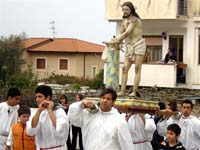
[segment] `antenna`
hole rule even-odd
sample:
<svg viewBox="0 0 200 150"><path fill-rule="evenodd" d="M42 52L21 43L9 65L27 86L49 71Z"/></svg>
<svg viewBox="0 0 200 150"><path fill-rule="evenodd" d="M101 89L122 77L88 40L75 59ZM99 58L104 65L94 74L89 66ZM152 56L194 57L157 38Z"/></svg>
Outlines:
<svg viewBox="0 0 200 150"><path fill-rule="evenodd" d="M51 21L50 23L51 25L50 29L52 30L53 38L54 40L56 32L55 31L55 21Z"/></svg>

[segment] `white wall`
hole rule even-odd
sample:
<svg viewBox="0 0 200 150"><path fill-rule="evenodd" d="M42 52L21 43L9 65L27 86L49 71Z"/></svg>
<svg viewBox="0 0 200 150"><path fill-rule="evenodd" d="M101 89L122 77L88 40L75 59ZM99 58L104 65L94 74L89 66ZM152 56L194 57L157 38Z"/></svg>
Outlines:
<svg viewBox="0 0 200 150"><path fill-rule="evenodd" d="M154 86L156 85L158 87L170 87L172 88L176 86L176 65L174 64L169 65L163 64L143 64L142 66L141 77L140 86ZM132 65L128 73L128 76L127 85L132 86L134 83L135 72L134 70L135 64L132 64ZM120 64L120 68L119 83L121 86L121 80L122 70L123 64ZM107 77L106 76L106 62L104 65L105 72L104 70L104 77ZM105 78L104 79L104 84L105 82Z"/></svg>
<svg viewBox="0 0 200 150"><path fill-rule="evenodd" d="M192 88L200 89L200 64L198 64L199 58L198 59L199 55L199 43L200 27L200 22L195 22L194 33L194 54L193 67L193 71L191 73L193 77L192 80Z"/></svg>
<svg viewBox="0 0 200 150"><path fill-rule="evenodd" d="M141 77L140 86L154 86L156 85L158 87L175 87L176 85L176 65L155 64L154 64L143 64L142 66ZM135 74L134 67L135 69L135 64L133 64L130 69L128 73L128 78L127 85L133 85ZM120 65L120 77L121 77L122 71L122 66L124 65ZM121 83L121 78L120 79L120 85Z"/></svg>

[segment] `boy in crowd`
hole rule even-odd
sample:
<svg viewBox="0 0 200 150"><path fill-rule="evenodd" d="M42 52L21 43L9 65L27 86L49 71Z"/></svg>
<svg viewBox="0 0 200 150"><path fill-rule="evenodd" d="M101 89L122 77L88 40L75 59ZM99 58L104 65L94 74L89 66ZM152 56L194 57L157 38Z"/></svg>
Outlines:
<svg viewBox="0 0 200 150"><path fill-rule="evenodd" d="M193 107L193 103L190 101L192 100L183 100L181 106L181 113L177 115L174 116L173 111L169 109L167 109L162 121L158 122L157 127L157 128L159 135L165 136L167 132L167 129L168 125L176 123L177 124L181 127L181 131L182 131L180 135L179 140L183 143L184 147L188 150L195 150L200 149L200 142L199 144L200 138L200 120L195 117L196 116L191 115L191 114Z"/></svg>
<svg viewBox="0 0 200 150"><path fill-rule="evenodd" d="M77 141L77 137L79 137L79 144L80 150L83 150L82 135L82 133L81 128L76 126L72 125L72 150L76 150ZM82 100L84 99L82 98L84 98L82 94L78 93L75 98L75 101L78 102Z"/></svg>
<svg viewBox="0 0 200 150"><path fill-rule="evenodd" d="M178 141L179 135L180 137L181 129L179 126L180 125L174 124L172 124L168 126L167 129L167 139L163 142L160 144L160 149L158 150L185 150L185 149L180 141Z"/></svg>
<svg viewBox="0 0 200 150"><path fill-rule="evenodd" d="M151 142L153 150L158 150L159 148L159 142L160 144L163 140L164 142L164 136L160 136L158 133L157 128L153 135L153 138ZM154 115L154 120L156 126L157 124L163 117L163 115L158 113ZM158 104L160 108L160 110L162 110L166 109L166 106L164 102L159 102Z"/></svg>
<svg viewBox="0 0 200 150"><path fill-rule="evenodd" d="M31 112L29 107L25 105L22 105L18 110L19 122L13 125L11 129L7 140L5 149L8 150L22 150L20 149L27 150L36 150L35 140L34 136L28 136L26 133L26 124L29 119Z"/></svg>
<svg viewBox="0 0 200 150"><path fill-rule="evenodd" d="M60 96L59 101L63 108L66 113L66 115L67 115L69 107L68 97L64 94ZM73 150L72 147L71 139L70 134L70 121L69 124L69 130L68 134L69 132L68 137L67 142L66 142L68 150Z"/></svg>
<svg viewBox="0 0 200 150"><path fill-rule="evenodd" d="M57 108L52 100L52 88L46 85L41 85L37 87L35 92L37 105L38 105L38 108L35 114L30 122L27 123L27 134L31 136L35 135L35 139L38 147L42 150L65 150L67 149L66 144L67 138L68 138L69 124L68 118L65 112L62 108Z"/></svg>
<svg viewBox="0 0 200 150"><path fill-rule="evenodd" d="M0 103L0 150L4 150L6 141L8 137L10 130L11 126L16 123L18 118L17 111L19 107L20 99L21 94L19 90L20 89L14 88L10 88L7 93L7 101Z"/></svg>

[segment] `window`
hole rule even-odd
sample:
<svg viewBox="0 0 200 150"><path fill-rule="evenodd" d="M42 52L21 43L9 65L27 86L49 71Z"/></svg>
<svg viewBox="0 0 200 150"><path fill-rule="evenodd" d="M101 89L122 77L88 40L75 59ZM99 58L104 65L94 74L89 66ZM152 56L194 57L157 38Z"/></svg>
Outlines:
<svg viewBox="0 0 200 150"><path fill-rule="evenodd" d="M59 70L68 70L68 59L59 59Z"/></svg>
<svg viewBox="0 0 200 150"><path fill-rule="evenodd" d="M147 53L148 53L150 58L149 59L147 62L149 61L150 62L156 62L161 60L162 58L162 46L158 45L153 45L155 46L152 45L148 46L147 44Z"/></svg>
<svg viewBox="0 0 200 150"><path fill-rule="evenodd" d="M187 16L187 0L179 0L178 3L178 14L181 15Z"/></svg>
<svg viewBox="0 0 200 150"><path fill-rule="evenodd" d="M96 76L96 74L97 66L93 66L92 69L92 75L94 79Z"/></svg>
<svg viewBox="0 0 200 150"><path fill-rule="evenodd" d="M36 61L36 69L46 69L46 59L44 58L37 58Z"/></svg>
<svg viewBox="0 0 200 150"><path fill-rule="evenodd" d="M144 37L146 41L147 47L145 55L144 60L145 63L154 62L160 61L162 58L162 40L163 40L161 36L157 35L157 36L155 35L153 36L144 36Z"/></svg>

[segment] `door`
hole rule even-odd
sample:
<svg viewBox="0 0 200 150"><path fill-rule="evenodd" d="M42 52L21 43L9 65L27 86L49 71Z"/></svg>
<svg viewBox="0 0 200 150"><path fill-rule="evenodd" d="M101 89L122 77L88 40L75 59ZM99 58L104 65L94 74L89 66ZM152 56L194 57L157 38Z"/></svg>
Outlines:
<svg viewBox="0 0 200 150"><path fill-rule="evenodd" d="M179 63L183 63L183 35L171 35L169 38L169 49L170 47L172 51L176 56L176 62Z"/></svg>
<svg viewBox="0 0 200 150"><path fill-rule="evenodd" d="M185 83L186 81L186 69L185 67L181 67L183 63L183 35L173 35L169 36L169 49L170 47L173 53L174 53L176 57L177 67L177 83Z"/></svg>

